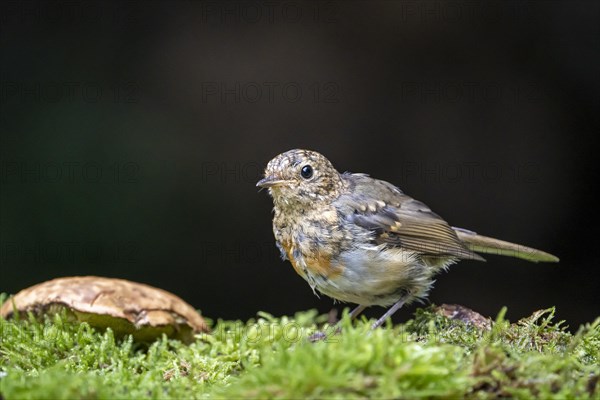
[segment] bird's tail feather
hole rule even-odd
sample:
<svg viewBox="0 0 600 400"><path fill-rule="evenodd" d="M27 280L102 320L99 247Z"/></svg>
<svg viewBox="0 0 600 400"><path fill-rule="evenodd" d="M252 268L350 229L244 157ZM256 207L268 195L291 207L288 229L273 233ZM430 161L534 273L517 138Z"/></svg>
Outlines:
<svg viewBox="0 0 600 400"><path fill-rule="evenodd" d="M492 254L515 257L534 262L558 262L559 258L551 254L533 248L480 235L474 232L460 228L452 227L456 232L459 239L466 245L469 250L480 253Z"/></svg>

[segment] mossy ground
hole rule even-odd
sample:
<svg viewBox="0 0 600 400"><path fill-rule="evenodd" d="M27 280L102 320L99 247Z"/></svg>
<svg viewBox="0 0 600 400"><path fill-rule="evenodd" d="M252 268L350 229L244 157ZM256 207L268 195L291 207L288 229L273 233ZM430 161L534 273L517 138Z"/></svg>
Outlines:
<svg viewBox="0 0 600 400"><path fill-rule="evenodd" d="M345 312L342 321L342 333L312 344L308 339L328 318L313 311L299 313L292 317L276 318L264 313L247 322L217 321L211 335L204 335L191 345L163 338L149 345L134 342L130 336L116 339L111 331L99 332L85 324L74 324L59 314L39 323L31 316L21 316L20 320L0 320L0 394L4 399L201 398L366 398L485 398L513 396L521 398L600 398L600 319L579 329L575 334L568 333L560 323L553 323L553 309L535 313L528 318L511 325L500 312L491 330L483 330L440 316L429 308L418 310L413 319L403 324L370 331L367 319L350 322Z"/></svg>

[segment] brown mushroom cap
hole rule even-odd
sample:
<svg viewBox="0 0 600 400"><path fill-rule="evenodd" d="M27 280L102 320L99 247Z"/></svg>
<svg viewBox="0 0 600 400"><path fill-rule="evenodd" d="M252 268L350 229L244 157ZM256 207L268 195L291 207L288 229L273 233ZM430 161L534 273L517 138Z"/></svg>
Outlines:
<svg viewBox="0 0 600 400"><path fill-rule="evenodd" d="M194 333L207 332L208 328L204 320L193 307L177 296L164 290L143 284L120 279L90 276L58 278L35 285L21 291L4 303L0 309L0 315L5 318L11 317L15 309L20 312L32 312L37 315L56 312L65 308L79 321L84 321L95 327L104 328L109 327L117 334L132 334L136 339L145 341L154 339L165 333L170 337L177 338L185 342L192 342Z"/></svg>

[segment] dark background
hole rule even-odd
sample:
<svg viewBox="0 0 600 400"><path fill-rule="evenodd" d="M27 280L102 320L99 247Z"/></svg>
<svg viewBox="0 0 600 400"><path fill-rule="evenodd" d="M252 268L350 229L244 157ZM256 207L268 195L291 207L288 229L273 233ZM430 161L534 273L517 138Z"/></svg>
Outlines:
<svg viewBox="0 0 600 400"><path fill-rule="evenodd" d="M572 328L599 316L600 270L595 253L598 244L597 203L592 193L597 184L597 152L592 146L599 132L599 2L563 1L441 2L212 2L2 2L1 53L0 233L1 291L10 293L57 276L94 274L141 281L175 292L212 318L251 318L260 309L279 315L316 307L324 313L334 305L330 299L315 297L306 283L278 255L271 233L271 200L254 186L266 164L275 154L298 147L321 151L342 171L365 172L394 183L455 225L549 251L561 257L560 265L535 264L489 255L487 263L463 262L439 277L429 299L435 303L460 303L492 317L505 305L512 320L553 305ZM398 313L397 320L408 319L415 306Z"/></svg>

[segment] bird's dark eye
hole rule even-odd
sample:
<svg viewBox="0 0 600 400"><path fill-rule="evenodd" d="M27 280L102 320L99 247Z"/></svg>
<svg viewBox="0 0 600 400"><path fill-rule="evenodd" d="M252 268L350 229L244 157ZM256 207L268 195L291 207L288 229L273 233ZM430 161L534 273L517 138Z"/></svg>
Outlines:
<svg viewBox="0 0 600 400"><path fill-rule="evenodd" d="M301 172L301 176L305 179L310 179L313 175L313 169L310 165L306 165L302 167Z"/></svg>

